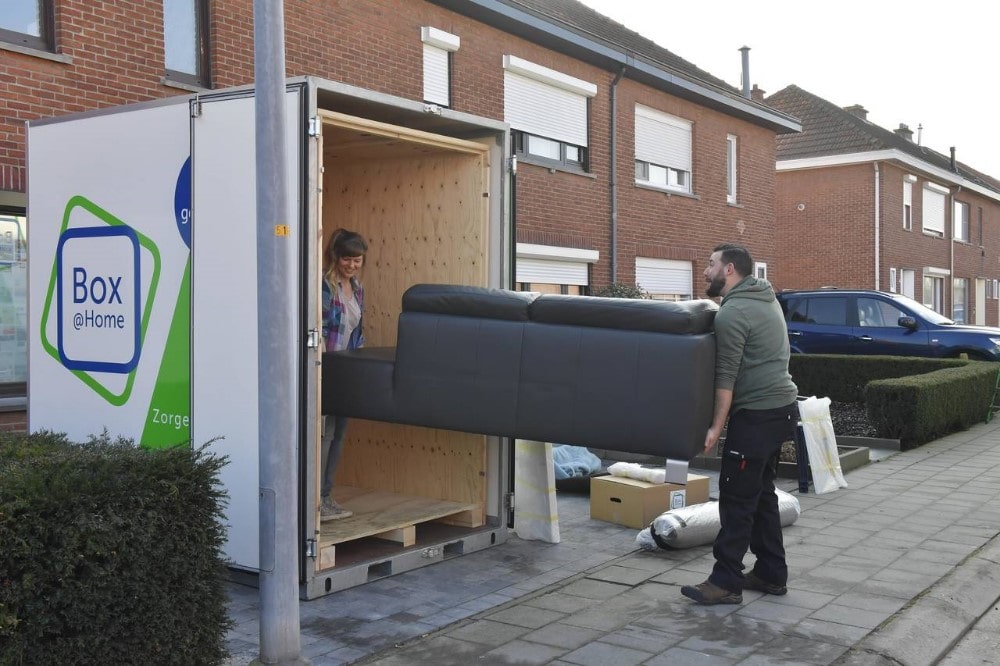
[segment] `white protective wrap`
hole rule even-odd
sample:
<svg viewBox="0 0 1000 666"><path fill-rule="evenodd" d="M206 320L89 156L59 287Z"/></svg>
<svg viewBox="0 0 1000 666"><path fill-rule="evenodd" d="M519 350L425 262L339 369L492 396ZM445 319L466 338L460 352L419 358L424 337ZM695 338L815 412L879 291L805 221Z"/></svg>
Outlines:
<svg viewBox="0 0 1000 666"><path fill-rule="evenodd" d="M713 542L721 526L717 501L711 501L665 512L653 520L652 527L659 539L659 545L654 538L650 527L641 530L636 537L637 544L645 550L655 550L661 547L671 549L683 549ZM800 506L798 498L780 489L776 489L781 526L793 524L800 515Z"/></svg>

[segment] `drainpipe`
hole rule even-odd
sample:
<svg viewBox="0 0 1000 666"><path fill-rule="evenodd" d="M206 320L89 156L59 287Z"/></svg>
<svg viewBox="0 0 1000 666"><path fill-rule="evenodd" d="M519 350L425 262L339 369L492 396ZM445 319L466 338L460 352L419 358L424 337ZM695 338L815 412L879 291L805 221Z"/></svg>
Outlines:
<svg viewBox="0 0 1000 666"><path fill-rule="evenodd" d="M952 281L949 299L952 306L952 315L954 315L954 301L955 267L954 253L955 231L955 220L954 216L956 195L962 191L962 185L957 185L955 190L951 194L951 216L952 220L951 233L949 241L949 252L950 256L949 263L949 268L950 276ZM966 320L964 323L968 324L969 307L966 307L964 316ZM954 148L952 148L952 160L954 163ZM968 300L968 285L966 285L966 297Z"/></svg>
<svg viewBox="0 0 1000 666"><path fill-rule="evenodd" d="M617 280L617 251L618 217L617 192L618 183L617 170L617 117L616 94L617 86L624 75L626 68L623 64L611 84L610 91L610 172L610 182L609 186L610 194L611 225L610 232L610 283L614 284Z"/></svg>
<svg viewBox="0 0 1000 666"><path fill-rule="evenodd" d="M874 164L874 274L875 272L874 287L875 291L880 290L880 175L879 164L876 160Z"/></svg>

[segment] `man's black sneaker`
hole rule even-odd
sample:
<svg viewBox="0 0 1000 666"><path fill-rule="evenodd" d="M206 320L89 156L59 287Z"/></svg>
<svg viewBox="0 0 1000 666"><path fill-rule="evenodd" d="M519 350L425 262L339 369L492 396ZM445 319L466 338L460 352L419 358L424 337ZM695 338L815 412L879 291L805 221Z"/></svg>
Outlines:
<svg viewBox="0 0 1000 666"><path fill-rule="evenodd" d="M695 586L682 586L681 593L685 596L703 605L728 604L742 604L742 594L737 592L732 592L716 585L707 580Z"/></svg>
<svg viewBox="0 0 1000 666"><path fill-rule="evenodd" d="M767 594L779 596L787 594L787 589L785 585L779 585L766 582L758 577L752 571L745 575L744 585L744 589L759 591Z"/></svg>

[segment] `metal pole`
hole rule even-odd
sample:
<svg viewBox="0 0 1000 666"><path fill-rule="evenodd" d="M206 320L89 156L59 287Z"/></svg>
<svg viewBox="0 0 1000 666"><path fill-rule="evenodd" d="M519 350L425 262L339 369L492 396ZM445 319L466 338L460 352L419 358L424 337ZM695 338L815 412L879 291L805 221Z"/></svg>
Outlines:
<svg viewBox="0 0 1000 666"><path fill-rule="evenodd" d="M294 220L288 219L287 158L285 147L285 73L283 0L254 0L254 15L257 242L259 439L260 656L256 663L280 665L310 663L300 659L298 583L298 524L296 498L296 433L294 413L296 346L302 336L296 335L293 306L297 299L292 237L287 233Z"/></svg>

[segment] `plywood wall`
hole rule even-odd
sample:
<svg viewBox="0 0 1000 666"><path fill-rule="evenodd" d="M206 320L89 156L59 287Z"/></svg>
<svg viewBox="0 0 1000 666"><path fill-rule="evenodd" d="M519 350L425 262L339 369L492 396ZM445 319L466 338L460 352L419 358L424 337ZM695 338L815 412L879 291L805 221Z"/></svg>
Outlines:
<svg viewBox="0 0 1000 666"><path fill-rule="evenodd" d="M408 154L374 159L338 158L324 163L323 192L323 217L324 239L340 226L361 233L370 243L362 278L365 290L364 332L367 346L395 346L402 294L409 286L419 283L487 284L488 203L487 154L448 153ZM335 482L457 501L483 501L485 494L485 448L483 436L363 421L351 420Z"/></svg>

